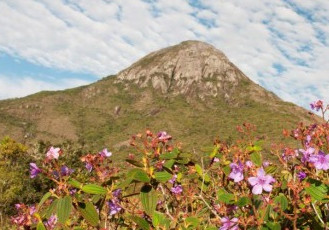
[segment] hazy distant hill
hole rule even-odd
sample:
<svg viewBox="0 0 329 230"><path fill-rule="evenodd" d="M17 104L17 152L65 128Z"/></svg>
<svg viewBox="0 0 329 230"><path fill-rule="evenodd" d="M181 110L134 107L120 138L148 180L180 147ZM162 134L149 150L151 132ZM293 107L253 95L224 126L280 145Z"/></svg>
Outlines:
<svg viewBox="0 0 329 230"><path fill-rule="evenodd" d="M8 135L20 141L32 143L40 139L50 141L54 144L66 140L70 140L83 144L89 148L98 150L104 146L119 148L125 146L131 135L149 128L154 131L165 130L183 143L197 147L204 145L210 145L216 136L226 139L236 137L235 126L246 122L257 124L259 136L273 140L280 140L283 127L293 128L300 120L308 122L310 118L307 111L291 103L284 102L275 95L254 83L233 64L227 58L223 53L211 45L197 41L187 41L152 53L148 55L114 76L110 76L90 85L62 91L52 92L42 92L24 98L0 101L0 136Z"/></svg>

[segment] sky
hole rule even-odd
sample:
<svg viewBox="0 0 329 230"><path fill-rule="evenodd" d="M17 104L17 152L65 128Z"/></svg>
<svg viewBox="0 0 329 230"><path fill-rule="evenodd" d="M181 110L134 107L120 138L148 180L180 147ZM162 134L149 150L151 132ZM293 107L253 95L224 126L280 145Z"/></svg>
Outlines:
<svg viewBox="0 0 329 230"><path fill-rule="evenodd" d="M286 100L309 109L309 103L320 98L329 103L329 0L323 0L116 0L0 0L0 99L20 97L43 90L59 90L92 83L106 76L115 74L151 52L187 40L199 40L212 44L221 51L252 80Z"/></svg>

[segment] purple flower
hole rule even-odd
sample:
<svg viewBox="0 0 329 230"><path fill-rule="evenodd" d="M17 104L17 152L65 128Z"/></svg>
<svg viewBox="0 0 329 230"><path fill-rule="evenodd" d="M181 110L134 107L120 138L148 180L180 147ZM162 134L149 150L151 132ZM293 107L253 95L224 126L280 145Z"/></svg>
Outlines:
<svg viewBox="0 0 329 230"><path fill-rule="evenodd" d="M100 155L104 157L108 157L112 156L112 153L110 152L108 152L107 148L105 148L100 152L99 153Z"/></svg>
<svg viewBox="0 0 329 230"><path fill-rule="evenodd" d="M316 109L314 110L319 111L322 107L323 109L323 101L321 100L317 100L319 101L312 102L310 105L311 109L313 110Z"/></svg>
<svg viewBox="0 0 329 230"><path fill-rule="evenodd" d="M311 147L309 147L305 150L303 149L299 149L299 150L303 155L302 159L300 160L304 163L308 162L310 161L310 157L312 156L315 151L315 149Z"/></svg>
<svg viewBox="0 0 329 230"><path fill-rule="evenodd" d="M252 168L254 166L252 162L250 161L246 161L245 164L247 167L248 168Z"/></svg>
<svg viewBox="0 0 329 230"><path fill-rule="evenodd" d="M171 188L171 192L177 195L178 194L182 193L183 189L181 185L177 185Z"/></svg>
<svg viewBox="0 0 329 230"><path fill-rule="evenodd" d="M220 161L219 158L215 157L213 158L213 162L215 162L215 163Z"/></svg>
<svg viewBox="0 0 329 230"><path fill-rule="evenodd" d="M305 142L306 146L309 147L312 137L309 135L307 135Z"/></svg>
<svg viewBox="0 0 329 230"><path fill-rule="evenodd" d="M74 172L74 170L69 168L68 167L64 165L64 166L61 167L61 176L68 176Z"/></svg>
<svg viewBox="0 0 329 230"><path fill-rule="evenodd" d="M32 216L36 211L36 207L33 205L29 207L29 214Z"/></svg>
<svg viewBox="0 0 329 230"><path fill-rule="evenodd" d="M54 229L57 222L57 216L55 215L51 215L45 224L45 226L48 227L46 228L50 230Z"/></svg>
<svg viewBox="0 0 329 230"><path fill-rule="evenodd" d="M174 175L173 176L168 182L172 184L174 184L177 178L177 175L176 174Z"/></svg>
<svg viewBox="0 0 329 230"><path fill-rule="evenodd" d="M319 152L317 155L312 155L309 160L312 163L314 163L315 168L319 170L328 170L329 168L329 154L326 155L324 152L320 151Z"/></svg>
<svg viewBox="0 0 329 230"><path fill-rule="evenodd" d="M244 167L242 163L240 162L237 163L239 164L233 163L230 164L230 168L232 169L231 173L229 174L229 178L233 179L235 183L236 182L239 182L244 179L243 170Z"/></svg>
<svg viewBox="0 0 329 230"><path fill-rule="evenodd" d="M60 148L54 148L52 145L46 154L47 159L50 160L54 159L58 159L60 151Z"/></svg>
<svg viewBox="0 0 329 230"><path fill-rule="evenodd" d="M218 229L221 230L237 230L239 229L238 224L238 218L233 217L235 218L229 219L228 217L225 217L221 218L221 220L222 226Z"/></svg>
<svg viewBox="0 0 329 230"><path fill-rule="evenodd" d="M112 193L114 197L118 198L120 195L122 191L121 189L117 189L112 192Z"/></svg>
<svg viewBox="0 0 329 230"><path fill-rule="evenodd" d="M305 172L301 171L297 173L297 177L298 177L300 181L305 179L307 175Z"/></svg>
<svg viewBox="0 0 329 230"><path fill-rule="evenodd" d="M93 167L91 163L86 163L85 168L86 166L86 168L90 173L92 171Z"/></svg>
<svg viewBox="0 0 329 230"><path fill-rule="evenodd" d="M31 178L35 178L40 172L41 174L41 169L39 169L35 163L30 163L30 176Z"/></svg>
<svg viewBox="0 0 329 230"><path fill-rule="evenodd" d="M269 166L270 164L270 162L268 161L264 161L263 163L263 167L265 167L265 168Z"/></svg>
<svg viewBox="0 0 329 230"><path fill-rule="evenodd" d="M108 203L109 209L110 209L109 211L109 215L114 215L121 211L122 207L118 204L118 200L116 199L112 199L114 200L110 200Z"/></svg>
<svg viewBox="0 0 329 230"><path fill-rule="evenodd" d="M70 195L74 195L77 191L77 189L70 189L69 191Z"/></svg>
<svg viewBox="0 0 329 230"><path fill-rule="evenodd" d="M266 175L264 170L265 169L261 168L257 170L257 177L252 177L248 178L248 182L253 186L252 193L256 195L259 194L261 194L264 189L267 193L268 192L272 191L272 187L271 183L275 183L275 179L270 175Z"/></svg>
<svg viewBox="0 0 329 230"><path fill-rule="evenodd" d="M166 133L168 132L162 131L160 132L159 132L157 136L160 141L166 141L171 139L172 137L171 136Z"/></svg>

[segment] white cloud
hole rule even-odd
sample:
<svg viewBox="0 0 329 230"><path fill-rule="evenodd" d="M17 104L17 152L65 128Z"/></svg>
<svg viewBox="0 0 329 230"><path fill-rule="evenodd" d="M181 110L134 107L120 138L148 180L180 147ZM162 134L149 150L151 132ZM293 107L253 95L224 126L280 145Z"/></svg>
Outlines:
<svg viewBox="0 0 329 230"><path fill-rule="evenodd" d="M317 97L328 99L326 92L329 84L329 70L326 66L329 59L329 5L326 0L305 0L301 1L243 0L219 1L207 0L199 1L203 8L198 8L183 0L172 1L164 0L145 1L141 0L71 0L63 1L43 0L37 1L5 0L0 2L0 50L41 65L72 71L92 73L101 76L116 73L150 52L189 39L197 39L211 43L221 50L252 79L276 93L284 99L306 106L309 100ZM282 69L274 68L281 65ZM45 86L41 84L40 89Z"/></svg>
<svg viewBox="0 0 329 230"><path fill-rule="evenodd" d="M49 90L60 90L68 88L71 88L83 85L90 84L90 82L79 79L64 79L58 82L51 83L46 81L41 80L37 80L31 77L16 77L0 75L0 99L12 98L19 97L23 97L40 91Z"/></svg>

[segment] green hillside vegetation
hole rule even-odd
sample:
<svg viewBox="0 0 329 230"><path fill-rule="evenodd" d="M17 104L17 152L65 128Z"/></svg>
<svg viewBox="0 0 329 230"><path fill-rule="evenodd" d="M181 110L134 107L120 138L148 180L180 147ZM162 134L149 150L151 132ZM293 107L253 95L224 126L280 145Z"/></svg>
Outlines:
<svg viewBox="0 0 329 230"><path fill-rule="evenodd" d="M217 136L227 140L236 139L235 127L245 122L256 124L259 138L277 141L282 139L281 135L283 128L294 128L298 120L310 121L306 110L303 117L295 112L302 110L295 105L278 100L268 105L263 97L264 102L258 102L250 98L240 98L238 94L233 102L225 101L219 97L215 98L210 97L203 101L197 98L187 99L181 95L174 96L170 95L164 95L149 87L141 89L134 85L126 91L121 83L114 83L115 77L111 76L89 86L57 92L44 92L20 99L0 101L0 118L1 135L8 135L27 144L35 143L39 140L50 141L54 144L69 140L80 144L88 150L97 150L101 145L120 150L124 149L130 136L151 127L155 130L165 130L185 143L190 143L186 147L196 148L209 145ZM241 83L241 92L244 92L248 85ZM119 107L121 111L115 112L115 107Z"/></svg>

